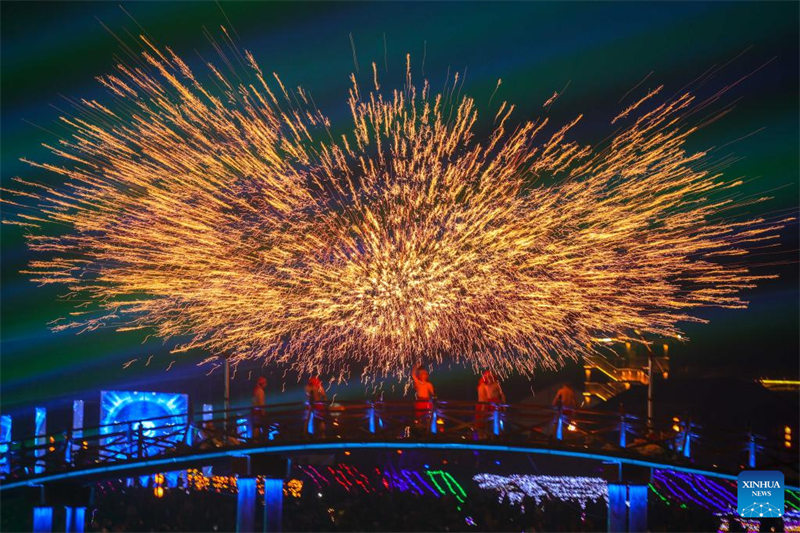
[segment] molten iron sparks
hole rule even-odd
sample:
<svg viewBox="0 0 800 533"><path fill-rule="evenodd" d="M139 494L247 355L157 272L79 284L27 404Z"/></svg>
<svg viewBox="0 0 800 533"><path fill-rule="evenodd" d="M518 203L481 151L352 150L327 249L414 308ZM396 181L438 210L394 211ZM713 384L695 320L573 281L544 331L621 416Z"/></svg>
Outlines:
<svg viewBox="0 0 800 533"><path fill-rule="evenodd" d="M382 93L374 64L371 90L363 92L353 75L349 99L353 128L337 138L304 89L288 90L275 74L269 82L249 53L244 56L250 72L235 82L210 65L213 80L202 85L179 56L146 42L141 67L121 66L100 81L114 96L114 105L84 100L78 117L61 117L73 134L50 149L64 165L29 163L64 177L58 188L24 181L3 200L22 209L12 223L27 227L29 247L39 254L27 271L36 282L64 284L88 306L54 329L114 326L121 330L145 328L176 342L174 352L198 348L213 354L286 365L302 372L349 376L353 366L363 368L362 380L403 374L419 359L530 373L537 367L553 368L596 349L599 338L641 343L641 336L679 337L679 321L700 321L690 312L702 306L745 307L739 293L760 279L729 259L746 253L748 243L774 238L781 224L727 222L723 215L734 203L728 190L737 185L708 170L703 153L688 153L684 143L693 130L680 121L694 106L689 93L655 105L656 89L614 118L622 128L598 150L566 140L578 120L551 130L546 119L509 127L513 106L501 103L491 134L481 142L473 133L479 115L472 98L454 99L453 90L434 95L426 81L420 90L412 84L409 59L404 89Z"/></svg>

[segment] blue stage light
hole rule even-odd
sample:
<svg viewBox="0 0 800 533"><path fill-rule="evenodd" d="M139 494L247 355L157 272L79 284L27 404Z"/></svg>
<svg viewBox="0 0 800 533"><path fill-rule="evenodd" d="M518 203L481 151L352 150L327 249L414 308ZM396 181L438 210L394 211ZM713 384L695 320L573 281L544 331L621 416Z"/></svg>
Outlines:
<svg viewBox="0 0 800 533"><path fill-rule="evenodd" d="M186 438L185 426L187 422L188 404L188 396L183 394L128 391L102 391L100 420L101 424L101 435L109 435L101 444L111 453L115 453L121 457L138 455L138 431L141 426L146 445L142 447L142 455L149 456L157 454L162 449L152 441L155 439L175 443L182 441Z"/></svg>
<svg viewBox="0 0 800 533"><path fill-rule="evenodd" d="M0 473L6 474L10 472L10 466L8 457L9 445L12 439L12 417L7 415L2 415L0 418Z"/></svg>
<svg viewBox="0 0 800 533"><path fill-rule="evenodd" d="M47 434L46 424L47 412L46 408L40 407L35 407L35 442L36 448L34 453L36 458L42 458L46 455L46 450L44 447L47 442ZM37 459L37 460L34 466L34 472L38 474L44 472L45 467L43 459Z"/></svg>

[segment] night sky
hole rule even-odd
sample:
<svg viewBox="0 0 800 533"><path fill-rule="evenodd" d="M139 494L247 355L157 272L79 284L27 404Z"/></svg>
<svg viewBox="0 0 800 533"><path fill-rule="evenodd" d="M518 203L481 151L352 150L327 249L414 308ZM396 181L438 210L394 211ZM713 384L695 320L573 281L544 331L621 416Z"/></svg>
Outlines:
<svg viewBox="0 0 800 533"><path fill-rule="evenodd" d="M470 4L222 3L144 3L122 4L133 20L115 3L2 3L2 182L5 187L13 176L52 183L56 177L21 163L18 158L51 161L39 143L53 142L60 110L70 110L69 98L105 97L94 77L109 71L122 52L117 36L130 44L143 27L156 43L169 46L196 68L201 58L215 59L203 31L217 35L221 24L234 28L242 46L252 51L264 70L277 72L288 86L301 85L311 91L318 106L333 119L346 117L348 76L355 66L348 33L352 33L362 74L373 60L382 66L385 52L390 73L383 82L400 84L406 52L411 53L416 80L426 76L437 90L448 72L467 70L463 92L475 97L479 106L487 101L499 77L504 81L497 97L517 104L517 120L540 117L542 102L569 84L549 114L555 122L587 115L577 134L582 141L596 142L611 132L608 123L625 104L618 101L652 71L640 90L664 84L666 96L687 87L705 97L739 81L715 106L716 111L733 106L732 112L695 134L690 147L710 150L712 160L727 161L725 177L747 179L742 196L772 196L771 200L740 210L735 216L783 217L798 211L798 3L614 3ZM63 405L70 398L96 399L100 389L124 388L190 392L195 400L220 400L222 376L195 365L205 354L191 353L175 358L159 340L145 342L142 332L51 333L47 323L69 313L71 304L60 300L64 287L37 287L19 273L30 259L19 227L3 225L2 230L2 411L14 413L37 404ZM711 324L684 326L692 341L669 348L677 374L798 378L798 225L793 222L782 234L780 247L754 255L751 260L757 271L781 275L746 294L751 303L749 310L706 310L702 314ZM441 368L432 373L441 397L472 398L475 378L466 370ZM280 370L241 367L234 383L235 395L246 395L249 371L265 373L274 387L280 387ZM512 400L529 394L530 383L517 377L507 386ZM356 384L332 389L342 395L361 395L364 388ZM288 383L285 398L299 398L299 390ZM712 78L695 81L713 67L723 67ZM125 370L122 364L137 359Z"/></svg>

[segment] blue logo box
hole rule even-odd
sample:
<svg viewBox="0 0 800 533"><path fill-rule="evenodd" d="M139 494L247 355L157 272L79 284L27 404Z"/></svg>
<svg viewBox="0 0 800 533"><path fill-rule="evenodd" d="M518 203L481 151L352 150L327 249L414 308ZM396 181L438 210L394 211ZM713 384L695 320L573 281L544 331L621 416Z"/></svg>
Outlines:
<svg viewBox="0 0 800 533"><path fill-rule="evenodd" d="M737 512L742 517L754 518L769 517L781 517L784 513L784 474L777 471L742 471L737 478L737 495L738 499Z"/></svg>

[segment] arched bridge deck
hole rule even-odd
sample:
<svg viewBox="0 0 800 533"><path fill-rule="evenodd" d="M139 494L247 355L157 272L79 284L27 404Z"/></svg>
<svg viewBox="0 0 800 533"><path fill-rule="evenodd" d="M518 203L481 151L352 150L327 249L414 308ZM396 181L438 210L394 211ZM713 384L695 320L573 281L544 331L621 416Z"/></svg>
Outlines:
<svg viewBox="0 0 800 533"><path fill-rule="evenodd" d="M465 450L550 455L696 473L714 477L734 479L742 467L783 470L788 484L797 485L796 457L792 458L779 446L743 430L725 431L697 426L688 421L673 420L669 426L648 428L645 422L629 414L575 409L436 401L430 409L421 409L412 402L344 402L336 404L279 404L260 409L247 408L191 413L81 429L80 438L68 430L3 444L8 448L0 456L4 472L0 490L64 481L89 481L106 477L124 477L212 465L237 456L266 454L293 455L369 449Z"/></svg>

